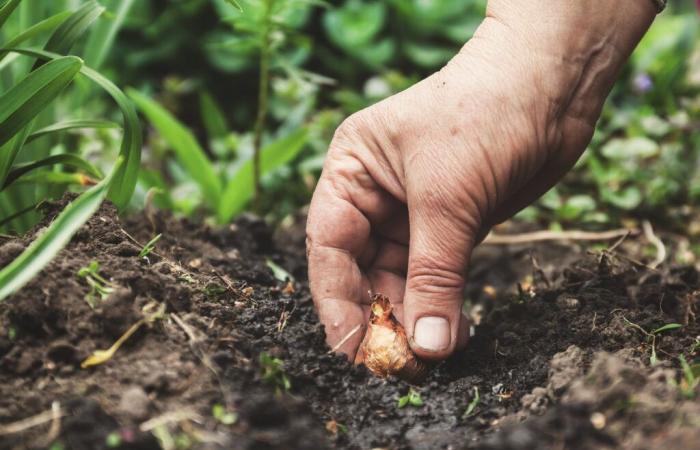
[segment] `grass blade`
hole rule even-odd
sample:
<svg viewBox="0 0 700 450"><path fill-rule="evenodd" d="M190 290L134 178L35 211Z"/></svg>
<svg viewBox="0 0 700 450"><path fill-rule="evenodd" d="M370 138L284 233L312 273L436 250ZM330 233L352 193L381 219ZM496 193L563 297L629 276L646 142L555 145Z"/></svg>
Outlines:
<svg viewBox="0 0 700 450"><path fill-rule="evenodd" d="M44 268L53 258L70 240L74 234L98 209L108 192L112 179L110 176L84 193L66 207L43 233L19 256L7 266L0 271L0 301L4 299L23 286ZM114 167L118 168L122 163L121 158ZM118 171L114 169L113 174Z"/></svg>
<svg viewBox="0 0 700 450"><path fill-rule="evenodd" d="M0 97L0 145L3 145L15 136L19 131L39 114L74 78L82 67L82 60L76 57L70 56L56 59L28 75L21 81Z"/></svg>
<svg viewBox="0 0 700 450"><path fill-rule="evenodd" d="M27 184L31 187L35 187L38 185L57 185L64 187L67 185L84 186L92 186L96 184L96 181L88 176L80 173L71 173L45 170L29 173L14 181L15 184Z"/></svg>
<svg viewBox="0 0 700 450"><path fill-rule="evenodd" d="M1 28L15 9L20 4L21 0L10 0L2 3L0 7L0 28Z"/></svg>
<svg viewBox="0 0 700 450"><path fill-rule="evenodd" d="M106 120L88 120L79 119L61 122L53 124L35 131L30 134L27 139L27 143L31 142L46 135L76 129L101 129L120 128L119 124L115 122Z"/></svg>
<svg viewBox="0 0 700 450"><path fill-rule="evenodd" d="M37 23L16 36L3 45L6 47L15 47L26 41L35 37L45 32L53 29L63 22L71 15L71 11L63 11L44 20ZM2 52L0 55L0 62L7 56L8 52Z"/></svg>
<svg viewBox="0 0 700 450"><path fill-rule="evenodd" d="M178 159L190 175L197 183L212 208L216 209L221 198L222 187L221 182L212 164L192 133L164 108L152 99L135 90L129 90L128 94L159 133L173 149Z"/></svg>
<svg viewBox="0 0 700 450"><path fill-rule="evenodd" d="M51 156L35 161L27 163L15 165L9 173L5 181L4 185L0 186L0 191L5 189L19 178L34 170L39 168L61 164L80 169L86 173L97 179L101 179L103 176L97 168L81 157L73 154L61 154Z"/></svg>
<svg viewBox="0 0 700 450"><path fill-rule="evenodd" d="M235 175L228 183L221 199L218 210L218 220L222 223L228 222L237 214L242 211L248 201L252 199L254 192L252 160L248 160L241 167ZM308 137L308 129L302 128L270 144L261 151L261 175L264 175L278 168L292 160L303 149Z"/></svg>
<svg viewBox="0 0 700 450"><path fill-rule="evenodd" d="M97 72L87 67L83 66L79 72L95 83L111 96L122 112L123 118L123 136L120 151L120 157L124 160L123 164L116 166L116 172L113 176L108 196L119 208L124 208L128 203L134 191L138 177L140 165L142 138L140 123L133 104L120 89L109 80ZM41 50L23 49L4 49L29 56L46 60L55 60L64 58L54 53Z"/></svg>
<svg viewBox="0 0 700 450"><path fill-rule="evenodd" d="M216 102L208 91L204 91L199 95L200 105L200 111L207 134L210 140L225 137L228 133L228 128L225 116Z"/></svg>
<svg viewBox="0 0 700 450"><path fill-rule="evenodd" d="M135 0L118 0L119 3L113 18L107 22L101 23L94 27L91 32L87 42L84 57L87 64L93 69L97 69L101 66L114 42L116 36L123 24Z"/></svg>
<svg viewBox="0 0 700 450"><path fill-rule="evenodd" d="M104 12L105 8L98 4L95 0L91 0L73 13L56 29L43 48L47 51L63 54L68 53L79 37L82 36L95 20Z"/></svg>

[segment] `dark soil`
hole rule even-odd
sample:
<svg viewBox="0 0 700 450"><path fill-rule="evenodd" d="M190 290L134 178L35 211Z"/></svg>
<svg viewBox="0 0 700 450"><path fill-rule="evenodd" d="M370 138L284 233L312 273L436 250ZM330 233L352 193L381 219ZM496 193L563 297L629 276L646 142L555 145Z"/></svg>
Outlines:
<svg viewBox="0 0 700 450"><path fill-rule="evenodd" d="M611 252L587 254L580 246L537 245L534 266L529 248L484 247L475 255L470 281L471 313L481 320L467 349L434 369L423 384L416 386L424 405L397 408L397 400L410 389L403 381L375 379L362 367L353 367L340 356L329 355L306 285L303 237L299 226L272 232L263 222L246 216L224 230L159 216L149 220L139 216L122 225L111 206L104 206L36 280L0 305L0 448L99 449L103 448L146 449L306 449L573 448L697 448L700 431L700 389L683 384L678 357L682 353L692 365L700 338L700 326L693 315L700 278L695 268L665 265L653 271L620 255L643 249L635 237ZM86 300L91 288L76 272L93 261L100 262L100 273L115 289L93 309ZM82 370L80 363L96 349L108 349L125 331L145 317L151 318L106 363ZM0 267L10 262L42 227L22 239L0 241ZM668 323L684 323L683 328L660 333L656 339L657 366L650 366L651 344L640 328L650 332ZM293 284L277 280L268 266L268 258L295 276ZM139 258L140 247L156 233L164 233L152 254ZM165 305L166 315L153 316L159 305ZM33 423L18 421L38 415Z"/></svg>

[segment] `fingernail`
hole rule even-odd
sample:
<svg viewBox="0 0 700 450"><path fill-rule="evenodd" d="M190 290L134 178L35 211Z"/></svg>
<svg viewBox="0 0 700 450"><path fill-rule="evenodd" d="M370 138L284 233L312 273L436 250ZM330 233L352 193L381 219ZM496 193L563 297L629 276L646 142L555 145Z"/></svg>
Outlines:
<svg viewBox="0 0 700 450"><path fill-rule="evenodd" d="M449 323L445 318L428 316L419 318L416 322L414 329L414 342L419 346L425 350L435 352L442 351L448 348L450 343L450 328Z"/></svg>

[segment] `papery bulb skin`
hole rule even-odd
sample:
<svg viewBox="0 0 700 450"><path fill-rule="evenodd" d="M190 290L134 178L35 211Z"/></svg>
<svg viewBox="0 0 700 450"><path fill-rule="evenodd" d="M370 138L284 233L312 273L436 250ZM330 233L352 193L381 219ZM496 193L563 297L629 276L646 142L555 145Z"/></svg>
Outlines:
<svg viewBox="0 0 700 450"><path fill-rule="evenodd" d="M408 382L417 383L423 380L427 374L427 366L415 356L411 349L404 329L393 314L393 308L388 298L381 294L373 294L368 328L361 346L364 364L372 373L384 379L390 375L396 376Z"/></svg>

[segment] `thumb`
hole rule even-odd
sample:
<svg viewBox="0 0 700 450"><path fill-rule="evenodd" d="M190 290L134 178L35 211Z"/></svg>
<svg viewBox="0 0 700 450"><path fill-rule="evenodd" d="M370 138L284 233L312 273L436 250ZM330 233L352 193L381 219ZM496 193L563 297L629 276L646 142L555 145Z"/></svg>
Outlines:
<svg viewBox="0 0 700 450"><path fill-rule="evenodd" d="M439 207L435 208L419 208L411 212L409 258L406 289L404 300L404 321L412 349L420 358L438 360L446 358L459 346L463 346L466 342L469 327L462 313L463 295L467 266L475 238L474 230L478 229L477 222L466 216L462 217L453 213L454 207Z"/></svg>

